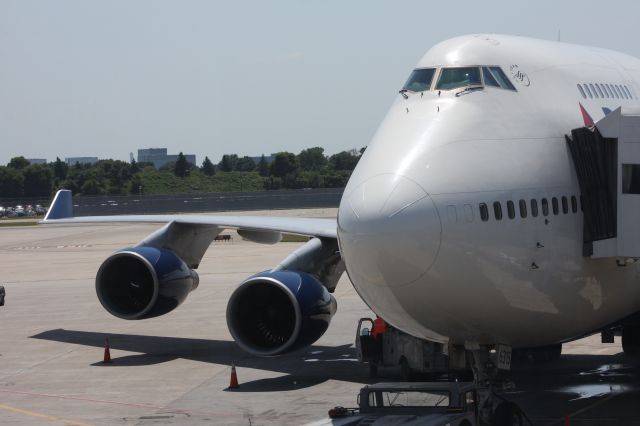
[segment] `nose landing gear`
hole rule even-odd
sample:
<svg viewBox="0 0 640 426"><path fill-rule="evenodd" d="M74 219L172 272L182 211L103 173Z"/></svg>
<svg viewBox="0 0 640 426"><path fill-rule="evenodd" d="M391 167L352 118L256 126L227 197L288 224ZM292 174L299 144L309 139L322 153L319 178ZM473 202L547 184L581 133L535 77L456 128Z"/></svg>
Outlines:
<svg viewBox="0 0 640 426"><path fill-rule="evenodd" d="M479 404L479 414L482 424L497 426L522 426L524 417L521 409L514 403L507 401L496 393L497 390L505 390L514 386L511 382L500 378L498 374L498 368L491 356L490 348L486 346L477 346L472 349L468 349L473 358L472 369L476 386L476 391Z"/></svg>

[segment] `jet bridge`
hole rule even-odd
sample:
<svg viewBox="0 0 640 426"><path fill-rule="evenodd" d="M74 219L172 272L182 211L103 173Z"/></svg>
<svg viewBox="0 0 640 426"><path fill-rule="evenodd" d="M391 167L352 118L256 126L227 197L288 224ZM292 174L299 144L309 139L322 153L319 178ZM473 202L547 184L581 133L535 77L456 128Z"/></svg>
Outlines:
<svg viewBox="0 0 640 426"><path fill-rule="evenodd" d="M583 255L594 258L612 257L623 258L640 258L640 115L624 115L619 107L596 123L594 128L585 127L572 130L571 137L565 137L569 146L580 185L582 206L584 215L583 236Z"/></svg>

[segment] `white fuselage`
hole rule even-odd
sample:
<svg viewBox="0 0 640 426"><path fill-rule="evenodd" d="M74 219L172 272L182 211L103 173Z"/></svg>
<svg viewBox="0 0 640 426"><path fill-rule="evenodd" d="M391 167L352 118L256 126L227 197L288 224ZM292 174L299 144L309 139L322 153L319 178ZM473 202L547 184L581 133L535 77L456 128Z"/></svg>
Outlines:
<svg viewBox="0 0 640 426"><path fill-rule="evenodd" d="M583 256L583 216L579 206L573 212L572 197L579 201L580 190L565 137L572 129L584 126L580 103L596 122L605 115L604 109L640 110L640 60L613 51L509 36L472 35L448 40L433 47L415 68L437 68L436 75L442 67L500 66L517 90L489 87L461 93L461 89L429 90L399 95L352 175L341 202L338 219L340 248L353 286L373 310L395 326L414 335L441 342L505 343L517 347L539 346L570 340L595 330L640 310L640 282L636 266L619 267L613 258L593 259ZM577 84L602 84L591 97L580 94ZM633 97L606 91L604 84L626 86ZM493 202L500 202L502 220L495 219ZM488 207L488 221L481 220L480 204ZM542 199L549 203L549 215L542 215ZM521 217L520 199L527 205L527 217ZM513 202L515 217L509 218L508 201ZM537 217L532 217L532 198L539 209ZM554 215L552 199L557 198L559 213ZM562 197L567 197L568 213L563 212Z"/></svg>

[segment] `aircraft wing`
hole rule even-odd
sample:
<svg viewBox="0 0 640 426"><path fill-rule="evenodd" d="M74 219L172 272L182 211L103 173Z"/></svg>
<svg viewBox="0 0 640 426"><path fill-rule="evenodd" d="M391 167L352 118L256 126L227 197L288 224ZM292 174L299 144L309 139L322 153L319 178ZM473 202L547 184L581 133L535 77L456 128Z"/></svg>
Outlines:
<svg viewBox="0 0 640 426"><path fill-rule="evenodd" d="M73 217L71 190L59 190L56 195L48 212L41 224L119 223L170 223L212 226L222 229L236 229L242 231L270 233L276 232L327 238L337 238L337 224L335 219L319 218L303 218L281 217L253 216L210 215L184 214L162 215L125 215Z"/></svg>
<svg viewBox="0 0 640 426"><path fill-rule="evenodd" d="M203 215L178 214L168 215L126 215L73 217L73 206L71 190L58 190L48 212L41 224L102 224L125 223L153 223L166 224L162 228L152 233L136 245L171 249L193 268L197 268L206 250L217 235L225 229L236 229L239 235L251 241L266 244L273 244L280 241L283 233L314 237L327 242L332 241L331 246L337 246L337 219L252 216Z"/></svg>
<svg viewBox="0 0 640 426"><path fill-rule="evenodd" d="M337 238L336 231L336 219L251 216L199 215L183 214L185 215L132 215L76 217L56 219L46 219L39 222L41 224L122 223L167 223L171 222L183 224L202 225L210 225L225 229L236 229L242 231L250 231L277 232L308 236L331 238Z"/></svg>

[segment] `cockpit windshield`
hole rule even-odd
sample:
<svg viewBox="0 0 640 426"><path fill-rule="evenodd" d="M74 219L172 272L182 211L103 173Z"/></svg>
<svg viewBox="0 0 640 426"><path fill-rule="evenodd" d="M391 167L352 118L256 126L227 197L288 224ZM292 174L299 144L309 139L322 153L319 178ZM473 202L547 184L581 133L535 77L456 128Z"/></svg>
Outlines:
<svg viewBox="0 0 640 426"><path fill-rule="evenodd" d="M476 66L451 67L437 68L422 68L414 69L406 83L400 91L400 94L406 99L408 99L407 92L424 92L432 90L439 91L445 91L461 89L465 92L469 92L477 90L482 90L488 87L505 89L512 91L517 91L515 87L504 72L499 66L483 65ZM455 96L459 96L458 92Z"/></svg>
<svg viewBox="0 0 640 426"><path fill-rule="evenodd" d="M450 90L462 87L471 86L481 86L482 84L480 72L480 67L460 67L458 68L443 68L440 74L440 77L435 90Z"/></svg>
<svg viewBox="0 0 640 426"><path fill-rule="evenodd" d="M515 91L516 89L510 81L500 67L494 66L488 68L495 78L502 88Z"/></svg>
<svg viewBox="0 0 640 426"><path fill-rule="evenodd" d="M421 92L430 90L431 85L435 72L435 68L429 68L425 69L414 69L409 78L401 90L405 90L413 92Z"/></svg>

